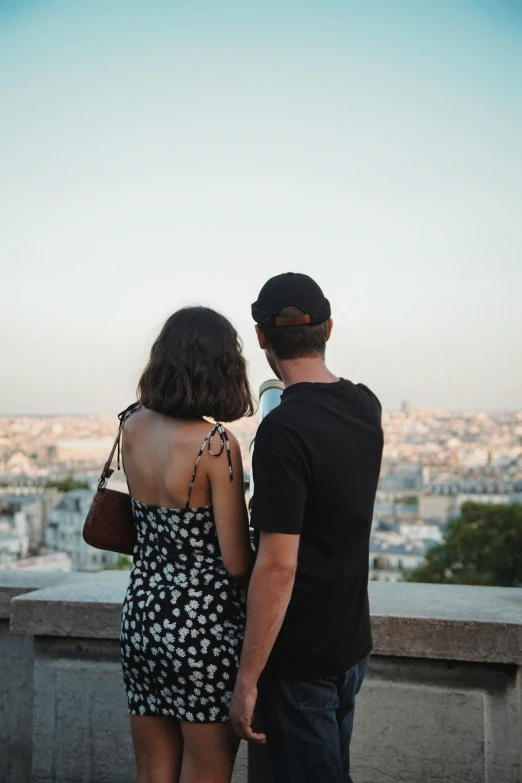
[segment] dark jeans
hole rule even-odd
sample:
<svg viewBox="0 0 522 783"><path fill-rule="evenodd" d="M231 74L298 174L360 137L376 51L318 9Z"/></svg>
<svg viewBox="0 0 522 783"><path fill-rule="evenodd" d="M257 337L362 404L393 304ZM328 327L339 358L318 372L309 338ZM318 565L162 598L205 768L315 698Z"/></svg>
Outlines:
<svg viewBox="0 0 522 783"><path fill-rule="evenodd" d="M274 783L353 783L350 774L350 744L354 721L355 698L361 687L369 661L369 656L341 675L319 677L312 680L284 680L264 672L258 685L261 710L264 730L267 736L267 748L270 767Z"/></svg>

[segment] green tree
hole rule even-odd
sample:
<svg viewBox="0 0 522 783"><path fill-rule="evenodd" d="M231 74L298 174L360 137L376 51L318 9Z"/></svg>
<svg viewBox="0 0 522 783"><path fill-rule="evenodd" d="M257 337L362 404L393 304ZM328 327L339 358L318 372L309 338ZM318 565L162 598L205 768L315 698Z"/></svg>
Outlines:
<svg viewBox="0 0 522 783"><path fill-rule="evenodd" d="M59 481L50 481L45 484L46 488L55 488L62 492L69 492L78 489L89 489L90 487L89 482L75 479L73 475L70 475Z"/></svg>
<svg viewBox="0 0 522 783"><path fill-rule="evenodd" d="M418 582L522 587L522 505L518 503L507 505L479 504L467 501L461 508L461 515L450 522L442 543L434 547L427 552L425 564L405 576L405 581Z"/></svg>

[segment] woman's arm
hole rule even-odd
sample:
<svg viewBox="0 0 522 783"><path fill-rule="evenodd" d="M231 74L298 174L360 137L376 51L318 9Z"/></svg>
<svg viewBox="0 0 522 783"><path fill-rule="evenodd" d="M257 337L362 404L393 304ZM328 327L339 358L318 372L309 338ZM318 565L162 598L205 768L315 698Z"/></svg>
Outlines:
<svg viewBox="0 0 522 783"><path fill-rule="evenodd" d="M225 452L218 458L212 458L207 462L208 470L207 474L210 484L217 534L225 568L231 577L246 585L249 577L253 560L253 553L250 545L248 523L248 516L244 493L243 470L241 453L238 441L232 433L226 430L230 441L233 480L230 481L227 458Z"/></svg>

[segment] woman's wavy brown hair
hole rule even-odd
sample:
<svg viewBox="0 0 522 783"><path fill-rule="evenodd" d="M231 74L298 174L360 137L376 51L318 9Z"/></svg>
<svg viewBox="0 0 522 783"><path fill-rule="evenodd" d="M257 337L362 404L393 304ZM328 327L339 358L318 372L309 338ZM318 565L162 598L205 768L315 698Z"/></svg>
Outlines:
<svg viewBox="0 0 522 783"><path fill-rule="evenodd" d="M209 308L199 306L180 309L169 317L152 347L149 361L140 378L137 391L138 399L146 408L169 416L187 418L209 417L218 421L230 422L253 414L254 406L247 376L246 363L242 353L242 343L234 327L224 316Z"/></svg>

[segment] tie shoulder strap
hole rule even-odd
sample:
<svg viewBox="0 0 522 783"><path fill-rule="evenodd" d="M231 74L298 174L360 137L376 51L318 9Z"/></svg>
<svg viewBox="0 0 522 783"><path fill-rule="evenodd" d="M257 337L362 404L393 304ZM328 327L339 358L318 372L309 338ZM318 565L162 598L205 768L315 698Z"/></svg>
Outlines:
<svg viewBox="0 0 522 783"><path fill-rule="evenodd" d="M117 435L108 459L104 466L97 485L99 491L106 487L107 481L114 472L111 465L115 452L117 448L117 469L120 470L121 441L121 437L124 425L129 416L141 407L141 403L137 402L132 404L122 412L117 415L120 422Z"/></svg>
<svg viewBox="0 0 522 783"><path fill-rule="evenodd" d="M206 436L199 451L191 479L185 509L189 509L191 493L195 482L197 468L206 446L209 454L213 457L219 457L226 449L228 464L229 476L229 480L233 481L233 470L232 465L230 443L228 435L224 426L218 421L212 428ZM220 438L220 449L216 453L212 449L212 439L217 432Z"/></svg>

